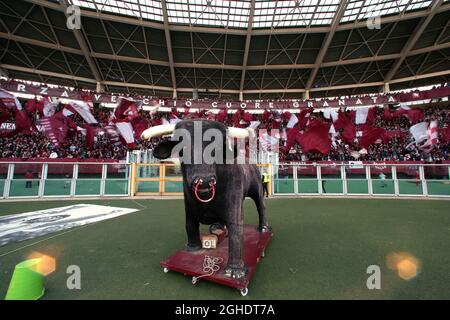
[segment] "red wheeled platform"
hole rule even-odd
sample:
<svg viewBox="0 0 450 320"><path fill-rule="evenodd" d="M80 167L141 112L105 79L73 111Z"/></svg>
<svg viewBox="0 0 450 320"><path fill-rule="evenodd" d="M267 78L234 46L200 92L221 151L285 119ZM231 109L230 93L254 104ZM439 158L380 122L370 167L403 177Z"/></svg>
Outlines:
<svg viewBox="0 0 450 320"><path fill-rule="evenodd" d="M259 232L256 226L250 225L244 225L244 261L245 265L248 269L248 273L245 278L235 279L226 276L222 273L227 264L228 256L228 238L221 242L216 249L204 249L194 252L189 252L182 250L178 251L159 264L164 268L164 272L173 271L185 274L193 277L193 285L197 282L196 278L205 274L203 270L203 263L206 256L215 257L219 257L224 260L219 264L220 270L212 275L202 277L198 280L205 280L238 289L244 297L248 292L247 287L251 280L261 257L264 257L265 249L273 235L273 231L263 232Z"/></svg>

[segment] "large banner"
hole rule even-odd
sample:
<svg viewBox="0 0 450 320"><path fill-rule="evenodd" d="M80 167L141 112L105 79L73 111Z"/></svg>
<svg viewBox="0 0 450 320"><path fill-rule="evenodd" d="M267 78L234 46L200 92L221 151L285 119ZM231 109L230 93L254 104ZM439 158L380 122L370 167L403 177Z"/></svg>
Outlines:
<svg viewBox="0 0 450 320"><path fill-rule="evenodd" d="M100 221L117 217L137 211L137 209L115 207L87 204L79 204L69 206L11 215L4 216L0 217L0 246L13 242L17 242L38 237L48 234L65 230Z"/></svg>
<svg viewBox="0 0 450 320"><path fill-rule="evenodd" d="M133 97L137 100L142 101L143 106L181 107L191 107L201 109L219 109L223 108L232 109L285 109L316 108L339 107L360 106L384 104L393 104L405 102L437 98L450 96L450 87L446 86L424 91L417 91L388 95L383 95L379 94L375 95L342 99L303 100L275 102L263 101L259 102L255 101L247 101L243 102L235 101L231 102L215 101L195 101L187 100L157 99L153 97L141 96ZM53 88L45 86L39 86L13 81L0 80L0 87L10 92L23 93L59 98L78 100L91 101L95 103L117 103L122 96L106 93L96 93L88 91L72 90L61 88Z"/></svg>

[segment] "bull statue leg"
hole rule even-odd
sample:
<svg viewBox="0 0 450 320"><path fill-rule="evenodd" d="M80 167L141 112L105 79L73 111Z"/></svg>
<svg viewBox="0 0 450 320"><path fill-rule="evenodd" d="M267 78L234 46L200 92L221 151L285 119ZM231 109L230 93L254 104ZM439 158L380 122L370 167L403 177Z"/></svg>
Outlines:
<svg viewBox="0 0 450 320"><path fill-rule="evenodd" d="M185 205L185 211L186 215L185 226L188 239L188 242L185 248L185 250L189 252L196 251L200 250L202 247L200 237L200 233L199 228L200 224L196 217L192 211L189 207L190 206Z"/></svg>
<svg viewBox="0 0 450 320"><path fill-rule="evenodd" d="M259 220L259 231L263 232L267 232L273 229L269 226L266 219L265 210L264 195L262 187L262 185L260 185L259 192L257 196L254 200L258 212Z"/></svg>
<svg viewBox="0 0 450 320"><path fill-rule="evenodd" d="M263 188L262 184L258 182L258 183L253 184L250 189L248 195L254 202L256 206L258 212L259 222L258 230L262 232L266 232L271 230L267 222L265 214L265 208L264 197Z"/></svg>
<svg viewBox="0 0 450 320"><path fill-rule="evenodd" d="M228 263L224 271L226 276L239 279L245 277L247 272L244 264L243 257L244 232L243 227L243 201L241 201L231 207L230 215L230 219L227 223L229 242L229 252Z"/></svg>

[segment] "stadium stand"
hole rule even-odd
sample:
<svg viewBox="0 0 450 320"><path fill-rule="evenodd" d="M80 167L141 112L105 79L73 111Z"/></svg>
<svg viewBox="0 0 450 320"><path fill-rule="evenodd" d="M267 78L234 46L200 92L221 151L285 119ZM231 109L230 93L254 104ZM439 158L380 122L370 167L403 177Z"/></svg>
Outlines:
<svg viewBox="0 0 450 320"><path fill-rule="evenodd" d="M366 128L366 124L359 124L354 126L354 136L349 138L345 129L346 123L341 123L342 117L355 118L355 111L338 112L339 119L334 124L336 135L330 134L333 139L329 144L329 152L321 152L317 150L305 152L297 140L288 142L289 138L283 133L279 142L282 162L297 161L338 160L405 161L412 160L416 161L437 162L444 160L449 160L449 142L448 138L449 118L449 111L447 106L438 106L425 105L414 109L418 112L417 119L410 119L407 113L397 116L390 115L389 109L374 108L373 119L368 120L373 127L382 129L380 137L368 145L367 152L359 153L353 153L361 149L360 142L356 135ZM56 145L49 140L43 132L36 130L27 134L2 130L3 137L0 142L0 152L1 158L41 159L53 158L86 159L103 159L124 160L128 149L149 149L153 145L140 140L137 133L135 144L129 145L123 143L113 144L105 133L104 128L108 126L112 113L111 109L97 107L93 108L93 116L99 122L95 128L96 133L91 144L87 143L88 139L85 132L80 130L83 125L83 118L77 114L73 114L70 118L76 125L68 131L66 138L63 143ZM290 112L281 113L274 111L266 111L262 114L239 113L231 114L209 114L205 112L194 113L173 111L168 113L162 112L151 113L140 110L133 123L140 123L141 128L145 128L175 119L194 118L207 118L221 121L229 125L236 125L247 126L252 121L260 121L259 129L270 129L275 128L283 132L293 131L300 136L316 121L322 122L329 125L333 124L332 118L326 120L324 112L314 112L308 117L303 116L292 128L286 128L291 116ZM440 135L439 143L434 146L430 152L424 152L415 145L409 132L410 127L420 120L428 122L437 121ZM2 114L1 123L15 123L15 115L10 109ZM39 117L43 116L42 112L36 110L32 113L27 112L34 124L39 128ZM30 101L22 101L22 105L27 105Z"/></svg>

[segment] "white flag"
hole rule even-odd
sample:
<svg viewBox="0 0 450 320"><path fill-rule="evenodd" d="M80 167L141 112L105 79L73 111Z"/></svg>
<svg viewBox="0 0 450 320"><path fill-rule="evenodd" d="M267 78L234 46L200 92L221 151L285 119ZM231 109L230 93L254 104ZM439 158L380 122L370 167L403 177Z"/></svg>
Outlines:
<svg viewBox="0 0 450 320"><path fill-rule="evenodd" d="M170 119L169 123L175 125L179 122L182 121L182 120L175 116L174 118Z"/></svg>
<svg viewBox="0 0 450 320"><path fill-rule="evenodd" d="M287 124L287 128L293 128L298 122L299 121L296 115L295 114L291 114L291 116Z"/></svg>
<svg viewBox="0 0 450 320"><path fill-rule="evenodd" d="M256 130L259 125L260 125L260 121L251 121L249 127L247 128L250 128L254 130Z"/></svg>
<svg viewBox="0 0 450 320"><path fill-rule="evenodd" d="M92 114L90 108L88 104L84 102L70 102L69 105L89 124L96 124L98 123L94 116Z"/></svg>
<svg viewBox="0 0 450 320"><path fill-rule="evenodd" d="M269 135L267 132L265 132L260 135L260 144L262 148L266 151L275 151L278 149L277 146L279 142L279 136L278 138L274 136Z"/></svg>
<svg viewBox="0 0 450 320"><path fill-rule="evenodd" d="M416 124L409 129L409 130L412 135L414 139L414 143L419 143L427 139L428 139L428 123L426 122L423 122Z"/></svg>
<svg viewBox="0 0 450 320"><path fill-rule="evenodd" d="M128 144L134 143L135 139L134 141L133 129L131 123L127 122L118 122L117 121L116 126L120 134L126 142Z"/></svg>
<svg viewBox="0 0 450 320"><path fill-rule="evenodd" d="M335 109L331 108L326 108L322 110L324 111L323 112L324 118L328 119L332 119L333 123L334 122L338 120L338 113Z"/></svg>
<svg viewBox="0 0 450 320"><path fill-rule="evenodd" d="M428 130L427 128L427 138L425 139L425 143L422 144L418 146L421 150L427 153L429 153L437 143L438 141L438 124L436 120L435 120L430 123Z"/></svg>
<svg viewBox="0 0 450 320"><path fill-rule="evenodd" d="M45 104L43 109L43 113L45 117L50 117L54 115L56 111L57 106L59 105L59 101L52 101L54 102L49 102Z"/></svg>
<svg viewBox="0 0 450 320"><path fill-rule="evenodd" d="M369 109L370 108L358 108L356 111L355 124L365 124L366 122Z"/></svg>

